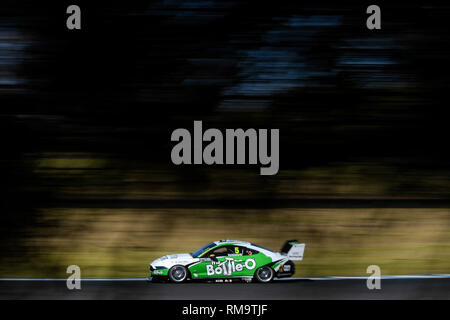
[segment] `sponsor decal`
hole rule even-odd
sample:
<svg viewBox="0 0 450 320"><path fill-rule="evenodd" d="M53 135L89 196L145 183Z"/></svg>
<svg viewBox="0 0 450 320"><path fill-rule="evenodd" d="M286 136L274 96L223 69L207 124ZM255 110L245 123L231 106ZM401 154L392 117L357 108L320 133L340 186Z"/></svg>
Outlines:
<svg viewBox="0 0 450 320"><path fill-rule="evenodd" d="M212 264L206 266L207 276L216 275L231 275L235 272L240 272L244 270L244 269L251 270L256 267L256 263L254 259L248 259L242 263L237 263L240 261L236 261L231 258L227 258L222 262L212 262Z"/></svg>

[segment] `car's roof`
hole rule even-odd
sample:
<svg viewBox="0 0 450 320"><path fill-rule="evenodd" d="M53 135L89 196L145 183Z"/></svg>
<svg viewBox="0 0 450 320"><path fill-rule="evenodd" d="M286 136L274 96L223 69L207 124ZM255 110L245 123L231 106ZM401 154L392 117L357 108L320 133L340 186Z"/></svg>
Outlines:
<svg viewBox="0 0 450 320"><path fill-rule="evenodd" d="M246 241L236 240L221 240L213 242L216 246L223 245L229 245L227 244L234 245L239 245L244 246L250 249L256 250L265 254L266 255L271 256L275 254L277 254L277 252L271 250L254 244Z"/></svg>
<svg viewBox="0 0 450 320"><path fill-rule="evenodd" d="M238 240L219 240L214 242L216 245L230 243L235 244L246 245L250 245L250 242Z"/></svg>

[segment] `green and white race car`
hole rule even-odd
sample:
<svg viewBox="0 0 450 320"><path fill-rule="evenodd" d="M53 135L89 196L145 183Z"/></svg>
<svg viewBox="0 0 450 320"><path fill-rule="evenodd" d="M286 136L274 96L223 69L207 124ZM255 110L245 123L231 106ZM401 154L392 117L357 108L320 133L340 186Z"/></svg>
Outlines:
<svg viewBox="0 0 450 320"><path fill-rule="evenodd" d="M276 278L291 277L295 272L295 266L293 261L303 260L305 245L295 240L290 240L286 242L280 252L276 252L248 242L233 240L219 240L211 243L203 247L192 253L174 254L161 257L150 263L150 277L151 281L168 280L175 283L180 283L189 280L210 280L218 282L231 282L237 280L242 280L248 282L254 280L259 282L266 283Z"/></svg>

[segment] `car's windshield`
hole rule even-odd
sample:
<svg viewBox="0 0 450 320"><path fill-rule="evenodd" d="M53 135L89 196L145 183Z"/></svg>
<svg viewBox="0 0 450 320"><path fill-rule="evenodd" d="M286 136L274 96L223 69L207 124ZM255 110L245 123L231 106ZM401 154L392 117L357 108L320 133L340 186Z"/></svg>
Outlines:
<svg viewBox="0 0 450 320"><path fill-rule="evenodd" d="M213 243L211 243L199 249L192 253L190 254L195 258L196 258L206 251L207 250L215 246L216 245L213 241Z"/></svg>

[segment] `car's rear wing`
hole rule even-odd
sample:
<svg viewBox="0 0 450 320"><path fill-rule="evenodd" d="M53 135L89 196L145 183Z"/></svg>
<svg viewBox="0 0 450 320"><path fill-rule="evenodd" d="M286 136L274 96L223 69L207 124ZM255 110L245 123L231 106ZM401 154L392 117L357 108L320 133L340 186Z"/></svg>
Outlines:
<svg viewBox="0 0 450 320"><path fill-rule="evenodd" d="M304 243L300 243L296 240L289 240L287 241L286 241L281 250L281 253L286 254L289 259L295 261L299 261L303 260L304 251L305 249L305 245Z"/></svg>

